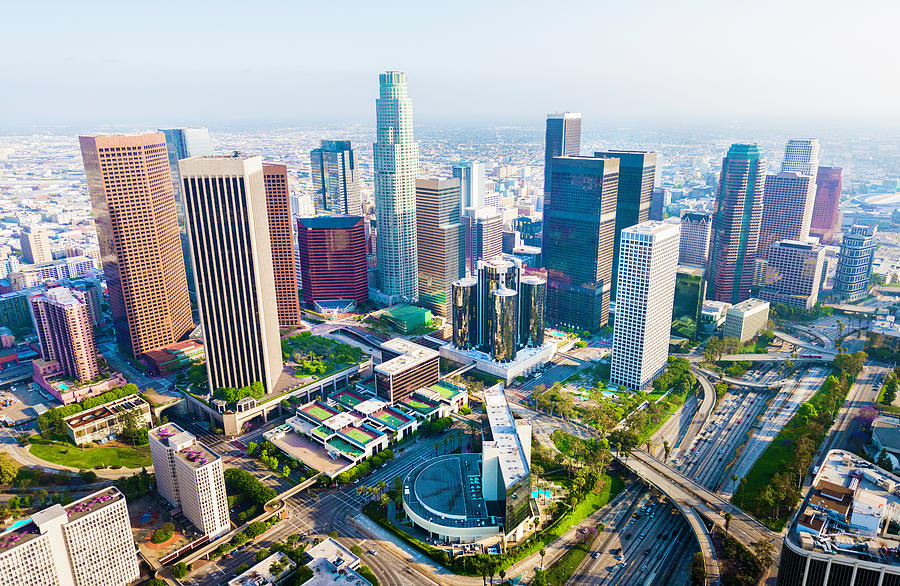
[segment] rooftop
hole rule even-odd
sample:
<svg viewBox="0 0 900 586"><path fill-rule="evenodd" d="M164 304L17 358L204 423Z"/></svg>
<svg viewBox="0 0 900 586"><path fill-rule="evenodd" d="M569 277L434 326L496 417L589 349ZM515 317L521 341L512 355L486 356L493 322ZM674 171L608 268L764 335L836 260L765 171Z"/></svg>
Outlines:
<svg viewBox="0 0 900 586"><path fill-rule="evenodd" d="M288 558L281 552L277 552L267 557L227 583L230 586L270 586L274 585L279 577L288 573L289 570L295 566L294 562ZM285 569L277 576L271 575L270 568L274 562L286 563Z"/></svg>
<svg viewBox="0 0 900 586"><path fill-rule="evenodd" d="M219 455L203 445L195 442L193 445L186 446L175 452L180 459L195 468L199 468L219 459Z"/></svg>
<svg viewBox="0 0 900 586"><path fill-rule="evenodd" d="M878 442L884 447L896 451L900 450L900 418L883 416L877 418L873 423L873 435L877 437Z"/></svg>
<svg viewBox="0 0 900 586"><path fill-rule="evenodd" d="M394 375L434 359L439 358L439 352L414 343L400 338L395 338L382 343L382 348L401 354L401 355L386 361L375 367L375 370L390 375Z"/></svg>
<svg viewBox="0 0 900 586"><path fill-rule="evenodd" d="M370 582L361 577L354 569L360 566L359 558L346 548L330 537L306 551L311 560L306 564L313 572L313 576L305 584L311 586L331 586L335 585L362 586L370 586Z"/></svg>
<svg viewBox="0 0 900 586"><path fill-rule="evenodd" d="M900 337L900 326L892 315L876 317L872 322L869 328L869 333L874 334L878 334L897 337Z"/></svg>
<svg viewBox="0 0 900 586"><path fill-rule="evenodd" d="M357 216L321 216L301 218L298 221L301 226L314 230L337 229L348 229L353 227L361 221L363 217Z"/></svg>
<svg viewBox="0 0 900 586"><path fill-rule="evenodd" d="M145 406L149 408L149 404L137 395L130 395L110 402L90 410L80 412L64 418L66 425L75 430L104 419L115 416L121 413Z"/></svg>
<svg viewBox="0 0 900 586"><path fill-rule="evenodd" d="M529 465L519 436L517 432L515 422L507 401L502 384L498 384L484 390L484 408L489 422L492 442L499 451L499 462L505 485L508 487L529 474Z"/></svg>
<svg viewBox="0 0 900 586"><path fill-rule="evenodd" d="M413 468L404 480L404 502L417 514L439 525L461 528L470 527L499 526L499 521L489 515L483 495L481 483L481 454L452 454L423 462Z"/></svg>
<svg viewBox="0 0 900 586"><path fill-rule="evenodd" d="M735 310L739 312L753 312L769 308L770 304L768 302L753 298L749 298L731 306L728 311Z"/></svg>

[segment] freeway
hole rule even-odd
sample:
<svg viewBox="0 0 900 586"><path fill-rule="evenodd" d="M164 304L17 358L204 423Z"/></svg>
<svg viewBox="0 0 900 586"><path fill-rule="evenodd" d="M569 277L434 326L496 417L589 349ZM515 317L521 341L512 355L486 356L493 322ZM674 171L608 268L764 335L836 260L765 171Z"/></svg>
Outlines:
<svg viewBox="0 0 900 586"><path fill-rule="evenodd" d="M754 381L738 378L728 377L701 367L694 368L695 375L698 370L707 376L717 381L725 382L731 385L745 387L743 388L754 389L767 390L780 387L784 385L785 381L781 380L771 380L773 377L768 377L766 381ZM733 356L745 356L743 355L730 355ZM727 359L723 357L723 360Z"/></svg>
<svg viewBox="0 0 900 586"><path fill-rule="evenodd" d="M843 449L848 439L859 426L859 422L855 419L862 408L873 403L877 400L881 385L890 368L885 365L871 361L866 363L850 389L837 417L819 451L820 456L815 463L820 464L828 452L833 449Z"/></svg>
<svg viewBox="0 0 900 586"><path fill-rule="evenodd" d="M820 345L814 344L791 335L784 332L776 331L774 333L775 337L783 340L803 350L806 350L815 353L828 354L832 355L836 354L836 350L824 348Z"/></svg>

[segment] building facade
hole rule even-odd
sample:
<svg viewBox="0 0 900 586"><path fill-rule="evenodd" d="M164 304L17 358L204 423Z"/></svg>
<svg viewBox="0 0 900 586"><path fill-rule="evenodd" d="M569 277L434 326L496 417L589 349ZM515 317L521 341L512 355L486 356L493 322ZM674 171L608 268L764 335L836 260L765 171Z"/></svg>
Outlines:
<svg viewBox="0 0 900 586"><path fill-rule="evenodd" d="M450 316L450 291L452 283L465 275L465 239L461 216L460 180L456 178L439 180L418 178L416 182L416 216L418 237L419 303L447 321Z"/></svg>
<svg viewBox="0 0 900 586"><path fill-rule="evenodd" d="M561 156L570 157L577 157L580 153L582 117L580 113L565 112L556 114L549 114L546 121L545 142L544 189L545 194L550 193L551 183L551 170L553 158Z"/></svg>
<svg viewBox="0 0 900 586"><path fill-rule="evenodd" d="M770 303L780 303L809 310L813 308L818 301L825 256L824 247L804 242L786 240L771 244L766 261L766 272L763 286L759 292L759 298Z"/></svg>
<svg viewBox="0 0 900 586"><path fill-rule="evenodd" d="M469 274L476 274L478 261L490 259L502 252L503 217L493 206L477 208L466 208L463 212L462 221L464 229L464 243L466 268Z"/></svg>
<svg viewBox="0 0 900 586"><path fill-rule="evenodd" d="M707 267L712 231L712 215L704 212L685 212L681 217L681 224L679 251L679 264L689 266L703 268Z"/></svg>
<svg viewBox="0 0 900 586"><path fill-rule="evenodd" d="M649 217L650 220L661 221L665 218L666 208L671 202L671 193L668 189L661 187L654 187L651 193L651 205Z"/></svg>
<svg viewBox="0 0 900 586"><path fill-rule="evenodd" d="M180 161L180 171L183 182L191 253L203 331L209 384L212 390L224 387L244 387L258 381L264 384L267 392L272 392L282 371L281 350L271 243L263 167L261 157L196 157Z"/></svg>
<svg viewBox="0 0 900 586"><path fill-rule="evenodd" d="M617 302L613 333L610 382L634 390L644 390L664 371L667 361L679 251L679 225L652 221L648 221L623 229L619 253L618 290L623 294Z"/></svg>
<svg viewBox="0 0 900 586"><path fill-rule="evenodd" d="M808 240L816 189L814 176L801 174L791 171L783 171L777 174L767 176L765 181L763 210L757 256L765 259L772 244L784 240L803 242Z"/></svg>
<svg viewBox="0 0 900 586"><path fill-rule="evenodd" d="M485 167L483 163L467 161L469 162L460 162L453 164L451 169L453 177L459 179L461 209L470 208L478 209L485 205Z"/></svg>
<svg viewBox="0 0 900 586"><path fill-rule="evenodd" d="M722 336L738 338L742 343L751 339L759 333L767 325L770 303L758 299L750 298L727 308Z"/></svg>
<svg viewBox="0 0 900 586"><path fill-rule="evenodd" d="M834 280L833 295L841 300L852 301L864 298L868 293L874 257L876 226L858 225L852 225L849 231L844 233L838 259L837 267Z"/></svg>
<svg viewBox="0 0 900 586"><path fill-rule="evenodd" d="M20 227L19 236L21 248L24 260L28 263L37 265L51 262L53 259L48 232L43 228L38 226L28 225Z"/></svg>
<svg viewBox="0 0 900 586"><path fill-rule="evenodd" d="M794 172L802 175L815 176L818 166L820 145L818 139L812 138L805 138L803 139L790 139L786 144L785 153L781 168L782 172Z"/></svg>
<svg viewBox="0 0 900 586"><path fill-rule="evenodd" d="M81 136L79 140L98 237L117 342L122 350L139 358L147 351L179 341L194 329L165 137L162 133L129 136Z"/></svg>
<svg viewBox="0 0 900 586"><path fill-rule="evenodd" d="M54 361L58 362L64 375L72 377L83 383L97 379L100 373L97 357L97 353L89 305L83 292L62 287L56 287L31 297L30 301L33 318L40 345L42 358L46 361Z"/></svg>
<svg viewBox="0 0 900 586"><path fill-rule="evenodd" d="M110 438L117 436L123 429L124 423L122 416L126 413L134 413L138 427L149 428L152 422L150 405L139 396L135 394L112 401L95 408L79 412L64 418L64 422L69 439L77 446L95 442L103 442Z"/></svg>
<svg viewBox="0 0 900 586"><path fill-rule="evenodd" d="M352 300L358 304L366 302L369 298L368 293L364 218L357 216L319 216L298 219L297 227L299 251L300 271L304 304L311 308L316 301L330 300Z"/></svg>
<svg viewBox="0 0 900 586"><path fill-rule="evenodd" d="M839 207L842 188L843 169L839 167L819 167L816 176L816 195L811 220L810 233L826 242L830 242L841 231L842 217Z"/></svg>
<svg viewBox="0 0 900 586"><path fill-rule="evenodd" d="M263 163L263 170L274 279L278 322L281 327L300 326L300 308L294 252L292 218L290 208L287 169L286 165L279 164Z"/></svg>
<svg viewBox="0 0 900 586"><path fill-rule="evenodd" d="M403 339L396 338L383 343L381 348L384 361L374 368L376 396L392 404L398 403L409 397L418 389L436 384L440 380L439 363L440 356L439 352Z"/></svg>
<svg viewBox="0 0 900 586"><path fill-rule="evenodd" d="M313 186L313 204L316 215L330 215L341 214L359 216L362 212L356 157L350 141L340 140L322 140L319 148L313 149L310 153L310 173Z"/></svg>

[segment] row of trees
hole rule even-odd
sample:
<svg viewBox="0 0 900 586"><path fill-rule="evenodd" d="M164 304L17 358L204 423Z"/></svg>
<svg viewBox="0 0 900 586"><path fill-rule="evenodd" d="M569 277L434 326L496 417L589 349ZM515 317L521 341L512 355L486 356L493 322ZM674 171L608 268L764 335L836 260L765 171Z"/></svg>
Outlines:
<svg viewBox="0 0 900 586"><path fill-rule="evenodd" d="M216 390L213 394L213 398L225 401L229 407L233 407L237 401L247 397L252 397L256 399L262 398L265 394L265 387L262 382L256 381L250 385L239 388L229 387L222 387Z"/></svg>
<svg viewBox="0 0 900 586"><path fill-rule="evenodd" d="M374 470L393 458L395 453L390 449L385 449L375 454L368 459L356 465L352 468L339 474L334 480L339 484L348 484Z"/></svg>
<svg viewBox="0 0 900 586"><path fill-rule="evenodd" d="M100 406L106 403L131 395L140 393L138 387L133 382L97 396L87 398L80 402L49 409L38 416L37 421L42 437L46 439L61 441L70 441L64 419L77 413Z"/></svg>
<svg viewBox="0 0 900 586"><path fill-rule="evenodd" d="M237 468L228 468L223 472L228 496L228 505L238 522L243 522L259 514L266 503L276 497L276 490L262 484L258 478L248 471Z"/></svg>

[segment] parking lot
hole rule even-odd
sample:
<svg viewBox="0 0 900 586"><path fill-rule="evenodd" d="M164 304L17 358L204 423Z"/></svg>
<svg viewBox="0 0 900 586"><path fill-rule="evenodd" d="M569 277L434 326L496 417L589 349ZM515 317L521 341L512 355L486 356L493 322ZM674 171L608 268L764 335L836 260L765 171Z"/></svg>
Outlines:
<svg viewBox="0 0 900 586"><path fill-rule="evenodd" d="M43 389L33 390L31 384L17 383L0 391L0 419L12 425L18 424L37 417L38 411L37 407L42 404L44 408L51 408L59 403Z"/></svg>

